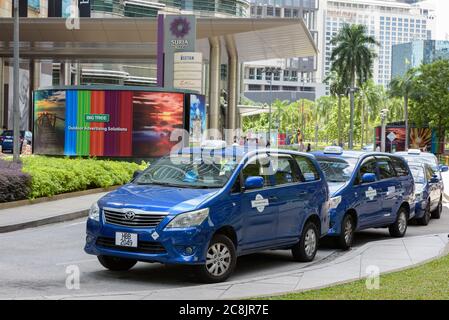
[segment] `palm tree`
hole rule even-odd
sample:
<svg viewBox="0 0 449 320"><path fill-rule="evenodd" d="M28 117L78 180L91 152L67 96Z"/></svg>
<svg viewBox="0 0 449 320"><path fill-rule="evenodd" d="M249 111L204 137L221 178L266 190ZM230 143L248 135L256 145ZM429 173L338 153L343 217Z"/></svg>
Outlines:
<svg viewBox="0 0 449 320"><path fill-rule="evenodd" d="M381 87L376 85L372 80L367 80L361 87L359 93L361 104L361 146L363 147L364 142L367 142L368 138L365 138L366 133L369 129L370 121L375 116L376 117L379 112L379 106L381 102L382 98Z"/></svg>
<svg viewBox="0 0 449 320"><path fill-rule="evenodd" d="M332 110L333 104L334 104L333 99L332 97L327 96L323 96L316 100L315 107L313 110L313 116L315 120L315 148L319 147L318 146L318 133L320 124L325 123L327 122L329 115Z"/></svg>
<svg viewBox="0 0 449 320"><path fill-rule="evenodd" d="M409 143L409 127L408 110L409 98L412 93L414 88L415 80L417 73L416 69L412 69L408 70L404 76L399 76L394 78L390 83L390 88L389 93L391 97L403 97L403 102L404 104L403 109L404 113L405 129L406 134L405 141L405 147L408 151Z"/></svg>
<svg viewBox="0 0 449 320"><path fill-rule="evenodd" d="M342 96L346 96L348 85L343 81L345 80L341 77L341 73L336 71L336 67L333 66L331 73L327 76L324 82L330 85L330 91L331 95L338 97L338 144L339 146L343 145L342 137L341 122L341 112Z"/></svg>
<svg viewBox="0 0 449 320"><path fill-rule="evenodd" d="M331 59L332 65L337 72L339 72L345 83L349 83L350 105L350 119L349 142L349 148L353 150L354 138L354 94L356 90L356 84L357 80L361 84L372 77L372 70L373 62L376 56L375 52L371 48L379 44L374 37L367 34L367 28L363 25L353 25L345 24L337 35L331 40L331 44L335 46L332 52Z"/></svg>

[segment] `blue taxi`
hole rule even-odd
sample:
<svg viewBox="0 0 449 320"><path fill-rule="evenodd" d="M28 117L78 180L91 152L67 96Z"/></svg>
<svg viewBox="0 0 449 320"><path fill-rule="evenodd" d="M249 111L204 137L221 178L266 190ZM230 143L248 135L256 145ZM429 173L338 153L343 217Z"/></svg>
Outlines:
<svg viewBox="0 0 449 320"><path fill-rule="evenodd" d="M409 149L408 151L400 152L396 152L395 155L402 156L410 165L415 164L425 164L429 165L438 179L437 182L434 176L432 185L432 189L438 189L439 192L433 192L440 195L438 200L437 205L431 212L431 217L434 219L440 219L442 211L443 203L444 184L442 176L442 172L448 172L449 170L448 166L443 165L439 164L438 158L434 154L427 152L423 152L418 149ZM433 209L433 202L432 207Z"/></svg>
<svg viewBox="0 0 449 320"><path fill-rule="evenodd" d="M223 282L234 270L238 256L269 249L291 249L294 260L307 262L313 260L316 254L320 237L327 234L329 225L328 210L329 193L324 174L313 156L287 150L250 150L240 147L227 147L222 149L188 148L157 160L144 171L136 175L132 182L106 195L92 206L87 223L87 232L85 250L88 254L96 255L100 263L107 269L121 271L129 270L139 261L191 265L202 282Z"/></svg>
<svg viewBox="0 0 449 320"><path fill-rule="evenodd" d="M403 158L384 153L345 151L339 147L328 147L322 152L313 152L326 176L331 195L330 204L330 229L328 235L335 238L342 249L349 249L352 245L355 232L363 229L388 227L392 237L403 237L406 232L409 219L413 218L415 213L414 184L413 177L407 164Z"/></svg>
<svg viewBox="0 0 449 320"><path fill-rule="evenodd" d="M415 195L416 201L415 212L416 210L415 218L416 222L421 225L428 225L431 218L438 219L440 218L442 210L442 203L443 191L440 184L440 180L439 176L428 163L408 162L413 175L415 183Z"/></svg>

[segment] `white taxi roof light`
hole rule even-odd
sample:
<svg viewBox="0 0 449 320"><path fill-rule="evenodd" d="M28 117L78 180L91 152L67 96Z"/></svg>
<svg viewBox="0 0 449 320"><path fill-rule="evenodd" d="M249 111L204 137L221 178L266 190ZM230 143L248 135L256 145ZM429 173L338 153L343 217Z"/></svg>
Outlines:
<svg viewBox="0 0 449 320"><path fill-rule="evenodd" d="M226 141L222 140L206 140L202 142L201 146L202 148L213 149L221 149L226 148Z"/></svg>
<svg viewBox="0 0 449 320"><path fill-rule="evenodd" d="M343 148L338 146L329 146L325 148L324 151L325 154L342 154L343 152Z"/></svg>
<svg viewBox="0 0 449 320"><path fill-rule="evenodd" d="M409 149L408 152L408 154L420 155L421 153L422 152L418 149Z"/></svg>

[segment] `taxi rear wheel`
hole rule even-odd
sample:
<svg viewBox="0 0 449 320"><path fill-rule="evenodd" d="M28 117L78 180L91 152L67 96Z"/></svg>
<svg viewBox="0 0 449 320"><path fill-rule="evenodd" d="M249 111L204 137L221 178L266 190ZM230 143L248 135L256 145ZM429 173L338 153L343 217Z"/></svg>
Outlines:
<svg viewBox="0 0 449 320"><path fill-rule="evenodd" d="M389 231L391 236L393 237L400 238L405 236L407 230L408 224L408 214L405 208L401 207L398 212L396 221L391 225L389 227Z"/></svg>
<svg viewBox="0 0 449 320"><path fill-rule="evenodd" d="M442 208L442 197L440 197L440 202L439 200L438 207L431 213L431 217L434 219L439 219L441 218Z"/></svg>
<svg viewBox="0 0 449 320"><path fill-rule="evenodd" d="M232 273L235 268L237 257L235 247L231 239L224 235L220 234L214 236L209 244L206 254L206 261L204 265L195 266L196 270L196 274L200 281L208 283L215 283L225 281Z"/></svg>
<svg viewBox="0 0 449 320"><path fill-rule="evenodd" d="M417 219L418 224L423 226L427 226L429 223L431 218L430 205L430 200L429 200L425 210L424 214L422 218Z"/></svg>
<svg viewBox="0 0 449 320"><path fill-rule="evenodd" d="M111 270L112 271L127 271L136 265L137 261L135 260L109 256L108 256L101 255L97 257L101 265L107 269Z"/></svg>
<svg viewBox="0 0 449 320"><path fill-rule="evenodd" d="M307 222L303 230L300 240L296 245L292 247L292 254L295 261L304 262L309 262L314 259L317 252L318 246L319 237L318 228L313 222Z"/></svg>
<svg viewBox="0 0 449 320"><path fill-rule="evenodd" d="M355 226L354 225L353 219L351 215L347 214L342 221L341 232L338 238L338 245L341 249L346 250L350 249L353 243Z"/></svg>

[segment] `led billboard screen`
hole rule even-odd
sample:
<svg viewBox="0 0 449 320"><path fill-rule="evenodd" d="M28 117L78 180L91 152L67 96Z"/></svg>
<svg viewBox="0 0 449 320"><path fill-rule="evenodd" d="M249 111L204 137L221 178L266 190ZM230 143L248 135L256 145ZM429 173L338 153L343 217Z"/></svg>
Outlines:
<svg viewBox="0 0 449 320"><path fill-rule="evenodd" d="M170 134L176 129L185 129L185 114L190 107L185 108L185 93L115 90L63 90L52 89L34 91L34 150L36 154L77 156L120 157L158 157L169 153L171 149L179 141L170 141Z"/></svg>

